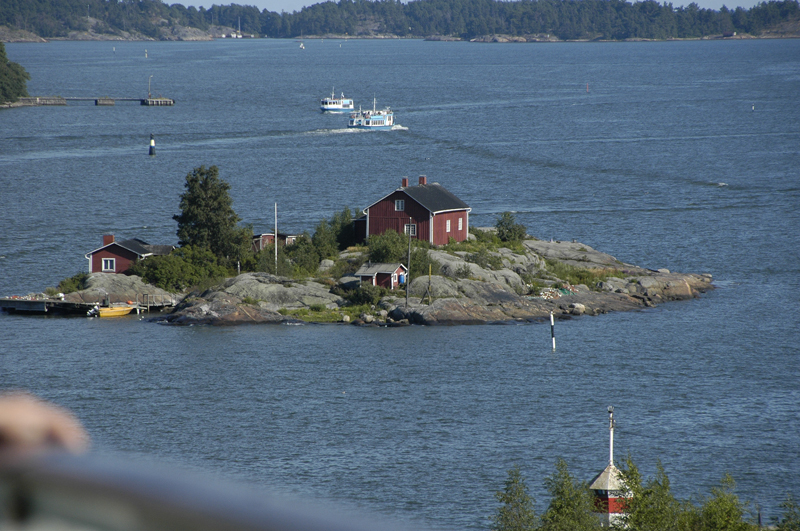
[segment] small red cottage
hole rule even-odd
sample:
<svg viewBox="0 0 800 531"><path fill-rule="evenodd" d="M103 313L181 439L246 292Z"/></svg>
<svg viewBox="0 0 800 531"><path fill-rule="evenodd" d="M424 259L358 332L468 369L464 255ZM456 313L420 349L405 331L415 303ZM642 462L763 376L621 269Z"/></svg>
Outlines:
<svg viewBox="0 0 800 531"><path fill-rule="evenodd" d="M366 282L374 286L379 286L390 289L394 289L400 284L404 283L407 275L407 268L403 265L399 263L372 263L368 262L360 267L354 275L358 277L362 284Z"/></svg>
<svg viewBox="0 0 800 531"><path fill-rule="evenodd" d="M252 240L251 249L255 252L260 252L272 244L274 240L274 232L266 233L254 235ZM291 245L295 243L297 236L278 233L278 241L280 245Z"/></svg>
<svg viewBox="0 0 800 531"><path fill-rule="evenodd" d="M468 232L470 207L438 183L428 184L426 176L420 176L418 186L409 186L408 178L402 178L401 187L364 209L365 216L355 221L356 238L365 241L370 235L379 235L390 229L436 245L446 245L451 238L457 241L467 240Z"/></svg>
<svg viewBox="0 0 800 531"><path fill-rule="evenodd" d="M625 510L625 496L624 485L621 480L619 469L614 465L613 452L613 438L615 423L613 416L614 406L608 406L609 415L610 445L609 464L604 470L592 479L589 486L595 496L595 511L601 514L601 524L605 527L617 526L621 524Z"/></svg>
<svg viewBox="0 0 800 531"><path fill-rule="evenodd" d="M175 247L170 245L151 245L139 239L133 239L116 242L114 235L103 235L103 246L88 253L84 256L89 260L89 272L123 273L136 261L144 259L150 256L168 255Z"/></svg>

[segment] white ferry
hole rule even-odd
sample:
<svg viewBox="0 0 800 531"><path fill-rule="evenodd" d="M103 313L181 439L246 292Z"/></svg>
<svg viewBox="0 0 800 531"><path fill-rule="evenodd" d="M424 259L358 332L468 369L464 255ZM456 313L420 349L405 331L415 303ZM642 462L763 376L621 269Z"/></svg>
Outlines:
<svg viewBox="0 0 800 531"><path fill-rule="evenodd" d="M345 98L343 92L340 98L335 98L335 91L332 91L330 98L323 98L320 102L322 112L342 113L354 110L354 100Z"/></svg>
<svg viewBox="0 0 800 531"><path fill-rule="evenodd" d="M348 125L351 128L376 129L391 129L394 125L394 112L388 107L382 110L376 110L376 101L374 98L373 103L373 109L364 111L359 108L359 111L351 113Z"/></svg>

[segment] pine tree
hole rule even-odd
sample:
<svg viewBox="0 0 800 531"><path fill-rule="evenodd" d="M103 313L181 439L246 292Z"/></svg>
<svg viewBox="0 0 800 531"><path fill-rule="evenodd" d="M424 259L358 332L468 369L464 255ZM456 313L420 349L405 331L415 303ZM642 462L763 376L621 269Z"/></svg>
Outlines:
<svg viewBox="0 0 800 531"><path fill-rule="evenodd" d="M620 468L620 475L626 492L625 511L620 527L632 531L671 531L677 528L681 513L681 504L674 497L671 492L669 479L660 461L657 464L657 472L655 477L643 482L637 466L629 455L625 462Z"/></svg>
<svg viewBox="0 0 800 531"><path fill-rule="evenodd" d="M533 499L529 496L527 488L518 465L508 471L508 477L505 482L504 490L496 492L495 496L502 505L498 507L497 512L492 518L492 531L534 531L537 527L537 520L533 504Z"/></svg>
<svg viewBox="0 0 800 531"><path fill-rule="evenodd" d="M242 259L248 251L252 238L252 229L236 226L241 220L232 208L232 200L228 192L230 185L219 177L218 167L214 166L207 168L200 166L186 176L185 193L181 195L180 206L181 214L172 216L178 223L177 235L181 246L192 246L203 249L208 249L220 259L232 262Z"/></svg>
<svg viewBox="0 0 800 531"><path fill-rule="evenodd" d="M594 512L593 498L585 482L577 482L570 474L566 463L563 459L559 459L556 464L556 472L545 479L545 485L551 497L550 503L542 518L542 531L598 531L600 527L600 520Z"/></svg>
<svg viewBox="0 0 800 531"><path fill-rule="evenodd" d="M9 61L7 58L4 44L0 41L0 103L11 102L15 102L21 97L28 96L26 85L26 81L30 79L30 75L25 70L22 66L17 63Z"/></svg>

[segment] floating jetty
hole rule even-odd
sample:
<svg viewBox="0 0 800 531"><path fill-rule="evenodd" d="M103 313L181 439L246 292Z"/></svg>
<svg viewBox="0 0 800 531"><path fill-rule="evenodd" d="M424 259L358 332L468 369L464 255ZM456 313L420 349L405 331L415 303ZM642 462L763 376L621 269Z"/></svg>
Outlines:
<svg viewBox="0 0 800 531"><path fill-rule="evenodd" d="M84 101L93 101L96 106L114 106L117 101L130 102L138 102L143 106L174 106L175 100L171 98L161 97L133 98L99 97L72 97L48 96L46 97L24 97L19 99L18 106L66 106L69 102Z"/></svg>
<svg viewBox="0 0 800 531"><path fill-rule="evenodd" d="M131 300L124 303L113 303L107 298L94 301L69 301L58 297L54 298L50 297L32 296L0 298L0 310L10 313L33 314L46 315L50 314L65 315L85 315L94 310L116 308L122 306L131 307L131 311L142 312L158 311L175 306L177 301L172 297L164 297L145 294L137 295L135 302Z"/></svg>

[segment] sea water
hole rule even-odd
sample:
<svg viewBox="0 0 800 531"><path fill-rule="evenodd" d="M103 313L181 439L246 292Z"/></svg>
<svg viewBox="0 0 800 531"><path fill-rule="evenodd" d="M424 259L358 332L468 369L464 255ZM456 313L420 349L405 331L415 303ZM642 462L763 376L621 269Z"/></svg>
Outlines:
<svg viewBox="0 0 800 531"><path fill-rule="evenodd" d="M230 187L236 213L257 232L271 232L277 202L280 232L301 233L345 206L362 209L399 186L403 176L427 175L470 204L472 226L492 226L499 213L511 210L535 237L578 241L640 266L714 275L717 289L693 301L556 323L557 351L551 351L549 326L533 325L366 329L343 326L167 327L133 317L113 320L0 315L0 388L26 388L74 410L90 431L96 451L156 460L283 492L323 499L434 529L486 529L508 469L519 464L540 511L548 504L543 482L561 456L577 478L589 480L608 463L607 405L616 406L615 456L631 455L647 476L661 460L677 496L699 501L728 471L737 482L737 493L770 520L787 493L798 495L800 412L798 321L800 245L800 41L780 40L641 43L491 44L325 39L321 41L246 40L203 42L62 42L6 45L8 57L27 68L31 95L143 97L150 93L176 99L175 107L148 108L120 100L113 108L91 104L0 110L0 295L35 293L89 267L85 254L101 246L103 233L161 244L176 243L174 220L186 173L201 165L217 165ZM320 114L318 102L334 88L364 106L392 106L400 131L370 132L347 130L347 115ZM157 155L148 157L150 133L155 136Z"/></svg>

